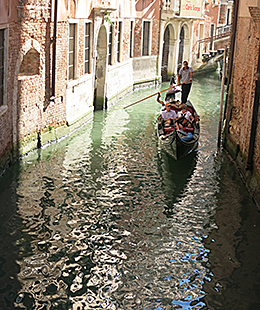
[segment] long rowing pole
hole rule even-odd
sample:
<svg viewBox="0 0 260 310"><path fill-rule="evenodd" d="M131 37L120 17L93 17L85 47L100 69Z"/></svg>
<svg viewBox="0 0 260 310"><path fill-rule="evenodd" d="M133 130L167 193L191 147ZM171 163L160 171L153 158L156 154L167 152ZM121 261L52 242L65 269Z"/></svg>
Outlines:
<svg viewBox="0 0 260 310"><path fill-rule="evenodd" d="M155 93L144 98L139 100L124 107L124 109L125 109L140 102L145 100L158 94L158 92ZM170 86L169 88L159 91L159 93L161 93L171 89L172 88L177 87L175 86L179 86L188 82L187 80L186 82L180 83L176 85Z"/></svg>

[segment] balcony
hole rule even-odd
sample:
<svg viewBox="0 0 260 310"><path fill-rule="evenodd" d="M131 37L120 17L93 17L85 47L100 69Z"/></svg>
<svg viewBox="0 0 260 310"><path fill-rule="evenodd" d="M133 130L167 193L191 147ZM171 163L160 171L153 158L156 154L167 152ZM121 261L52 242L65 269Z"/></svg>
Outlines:
<svg viewBox="0 0 260 310"><path fill-rule="evenodd" d="M107 0L97 1L97 0L93 2L94 4L93 8L96 15L104 16L105 14L109 14L117 9L116 5L116 1L114 0Z"/></svg>
<svg viewBox="0 0 260 310"><path fill-rule="evenodd" d="M162 19L166 20L175 16L176 15L180 15L180 10L181 0L163 0L162 3Z"/></svg>
<svg viewBox="0 0 260 310"><path fill-rule="evenodd" d="M230 33L231 27L231 25L227 25L223 26L217 27L217 35L221 35L223 34Z"/></svg>

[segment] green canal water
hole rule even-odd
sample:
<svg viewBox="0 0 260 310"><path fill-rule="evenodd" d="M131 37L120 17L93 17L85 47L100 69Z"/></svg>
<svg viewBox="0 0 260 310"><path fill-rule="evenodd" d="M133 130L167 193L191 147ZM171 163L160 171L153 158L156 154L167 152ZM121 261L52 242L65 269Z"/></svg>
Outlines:
<svg viewBox="0 0 260 310"><path fill-rule="evenodd" d="M250 198L232 163L222 150L217 150L217 140L220 94L220 80L213 74L194 79L190 97L201 117L201 135L198 150L180 161L175 161L158 147L156 132L156 119L160 109L155 97L126 109L122 107L168 86L168 84L136 91L125 97L109 110L95 112L94 119L72 135L55 144L30 154L11 167L0 180L0 309L62 309L66 310L101 309L125 310L130 309L154 310L191 309L255 310L260 308L260 220L259 211Z"/></svg>

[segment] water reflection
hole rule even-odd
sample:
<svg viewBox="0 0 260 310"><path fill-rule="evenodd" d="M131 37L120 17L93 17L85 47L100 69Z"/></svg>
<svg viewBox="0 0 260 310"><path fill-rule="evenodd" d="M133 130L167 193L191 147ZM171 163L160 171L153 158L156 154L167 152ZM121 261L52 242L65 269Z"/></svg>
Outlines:
<svg viewBox="0 0 260 310"><path fill-rule="evenodd" d="M0 202L0 208L1 212L0 217L0 308L5 309L13 309L13 302L21 286L17 278L17 274L19 271L19 267L16 262L18 258L19 245L17 241L20 239L19 227L21 226L21 219L13 216L16 212L16 203L17 199L16 190L17 185L16 178L16 174L11 169L6 172L5 178L0 178L0 187L1 191ZM19 167L16 164L16 169Z"/></svg>
<svg viewBox="0 0 260 310"><path fill-rule="evenodd" d="M161 180L160 184L163 192L165 196L165 202L168 208L165 210L165 214L170 216L172 209L173 205L179 200L185 188L188 184L190 180L196 165L198 154L197 152L193 152L186 157L178 161L172 159L172 157L162 150L158 152L158 170L161 176Z"/></svg>
<svg viewBox="0 0 260 310"><path fill-rule="evenodd" d="M259 216L259 211L247 193L241 180L236 172L233 163L228 162L220 155L216 160L217 176L221 181L219 190L216 194L216 198L218 202L218 207L214 216L217 228L212 230L207 239L204 240L205 246L210 250L209 255L209 262L208 269L212 275L209 280L205 282L204 288L206 293L205 301L209 309L258 309L260 304L259 299L259 288L260 270L259 257L260 251L258 246L260 233Z"/></svg>
<svg viewBox="0 0 260 310"><path fill-rule="evenodd" d="M0 197L2 214L1 221L0 287L1 309L69 309L73 310L90 309L235 309L230 306L234 301L237 309L250 309L247 305L257 308L260 303L257 293L259 274L258 254L259 250L258 242L260 218L244 187L227 157L221 151L216 153L216 130L218 121L214 115L217 105L209 92L207 102L203 105L203 92L196 90L198 108L202 117L199 151L177 162L164 153L158 151L155 120L160 108L157 103L151 100L124 110L117 106L109 111L96 111L94 120L69 138L25 158L18 169L13 166L13 174L0 180L1 184ZM123 106L140 98L140 93L136 92L125 98ZM205 105L214 112L203 116ZM211 90L221 86L213 79ZM152 93L150 89L143 91L142 96ZM209 83L210 77L204 82Z"/></svg>

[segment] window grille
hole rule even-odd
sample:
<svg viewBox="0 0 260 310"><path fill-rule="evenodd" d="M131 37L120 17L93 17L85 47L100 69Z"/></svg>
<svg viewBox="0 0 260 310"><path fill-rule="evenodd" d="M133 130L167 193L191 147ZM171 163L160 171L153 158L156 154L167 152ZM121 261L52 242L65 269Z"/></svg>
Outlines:
<svg viewBox="0 0 260 310"><path fill-rule="evenodd" d="M86 23L85 26L85 47L84 64L84 72L85 74L89 74L90 72L90 31L91 23Z"/></svg>
<svg viewBox="0 0 260 310"><path fill-rule="evenodd" d="M75 53L76 39L75 34L76 36L76 24L70 24L69 27L69 63L68 67L69 75L69 80L74 79L75 77Z"/></svg>
<svg viewBox="0 0 260 310"><path fill-rule="evenodd" d="M112 65L112 39L113 29L113 25L110 25L109 31L109 35L108 50L108 65Z"/></svg>

